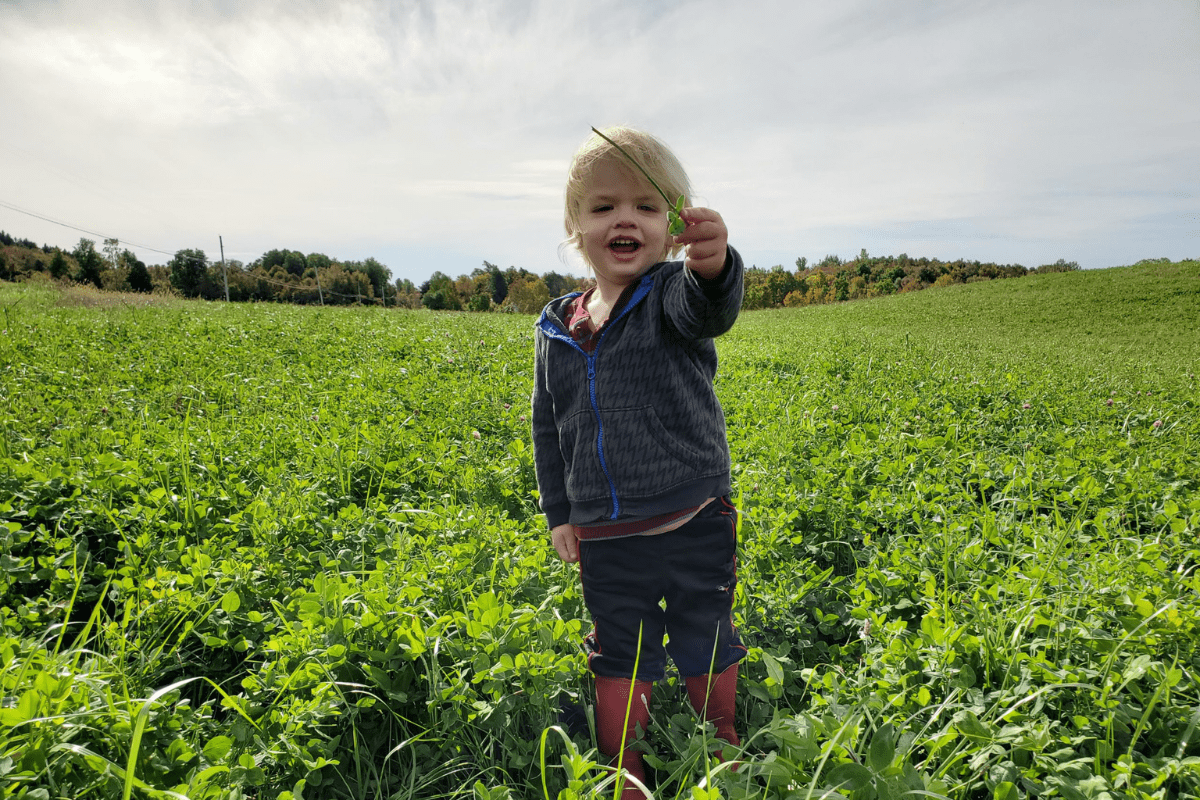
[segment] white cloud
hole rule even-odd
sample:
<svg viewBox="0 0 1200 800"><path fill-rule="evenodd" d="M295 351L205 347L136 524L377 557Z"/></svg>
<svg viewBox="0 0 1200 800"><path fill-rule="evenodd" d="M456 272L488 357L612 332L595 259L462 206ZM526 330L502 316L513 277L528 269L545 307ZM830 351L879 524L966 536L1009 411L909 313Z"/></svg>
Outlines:
<svg viewBox="0 0 1200 800"><path fill-rule="evenodd" d="M1084 1L912 4L750 2L732 10L723 2L350 2L190 3L102 2L0 4L0 95L14 121L0 127L0 199L84 227L169 249L200 246L221 234L249 259L269 248L288 247L351 259L374 255L410 278L469 271L483 259L542 271L559 268L562 182L570 155L594 123L633 122L664 137L687 165L702 198L722 212L748 261L781 263L831 252L917 252L922 241L943 257L1079 260L1092 267L1138 259L1150 236L1158 254L1196 255L1194 221L1183 212L1200 189L1199 32L1193 7L1171 0L1099 7ZM70 245L78 235L0 208L0 228L44 241Z"/></svg>

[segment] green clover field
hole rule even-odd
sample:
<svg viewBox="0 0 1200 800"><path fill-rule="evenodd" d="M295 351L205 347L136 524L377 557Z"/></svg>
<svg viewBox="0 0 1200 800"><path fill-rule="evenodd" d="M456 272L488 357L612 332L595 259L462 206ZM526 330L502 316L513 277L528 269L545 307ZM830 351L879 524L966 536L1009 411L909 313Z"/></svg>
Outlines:
<svg viewBox="0 0 1200 800"><path fill-rule="evenodd" d="M0 798L362 799L612 797L614 782L589 733L590 681L579 642L588 625L575 568L556 559L538 509L530 440L532 316L182 301L3 283L0 299ZM647 743L657 798L833 798L1160 799L1200 796L1200 261L1157 262L1114 269L1045 274L825 306L745 312L719 344L718 391L726 412L741 519L737 623L751 651L743 665L738 707L743 744L736 770L705 758L713 731L697 720L676 677L657 685Z"/></svg>

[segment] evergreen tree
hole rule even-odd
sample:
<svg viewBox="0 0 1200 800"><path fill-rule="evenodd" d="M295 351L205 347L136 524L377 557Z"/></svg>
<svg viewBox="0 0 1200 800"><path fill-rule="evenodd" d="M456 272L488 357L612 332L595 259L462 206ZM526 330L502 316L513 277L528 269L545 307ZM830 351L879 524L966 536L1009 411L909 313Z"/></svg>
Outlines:
<svg viewBox="0 0 1200 800"><path fill-rule="evenodd" d="M508 291L508 283L504 275L499 269L497 265L489 263L485 259L484 264L491 279L491 301L497 305L501 305L507 297Z"/></svg>

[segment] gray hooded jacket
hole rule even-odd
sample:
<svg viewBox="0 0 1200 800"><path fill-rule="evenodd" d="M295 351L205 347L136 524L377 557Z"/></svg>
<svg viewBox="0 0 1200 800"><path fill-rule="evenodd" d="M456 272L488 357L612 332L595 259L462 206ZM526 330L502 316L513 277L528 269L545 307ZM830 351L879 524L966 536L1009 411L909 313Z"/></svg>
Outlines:
<svg viewBox="0 0 1200 800"><path fill-rule="evenodd" d="M691 507L730 491L730 460L724 416L712 386L718 363L713 339L731 328L741 307L744 268L740 256L730 247L724 271L712 281L699 279L679 261L658 263L644 274L626 303L603 329L594 351L587 354L567 332L566 317L575 293L550 301L536 324L532 423L536 472L541 504L550 526L642 519Z"/></svg>

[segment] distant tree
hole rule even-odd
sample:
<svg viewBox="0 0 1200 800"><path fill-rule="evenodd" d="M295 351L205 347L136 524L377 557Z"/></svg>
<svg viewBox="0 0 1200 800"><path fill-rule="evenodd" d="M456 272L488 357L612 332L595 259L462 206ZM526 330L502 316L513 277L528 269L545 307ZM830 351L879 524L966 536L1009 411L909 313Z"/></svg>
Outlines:
<svg viewBox="0 0 1200 800"><path fill-rule="evenodd" d="M273 249L263 254L259 261L259 265L263 270L269 274L277 267L283 267L288 254L287 249L283 250Z"/></svg>
<svg viewBox="0 0 1200 800"><path fill-rule="evenodd" d="M818 268L831 267L835 267L839 266L843 263L839 256L835 254L828 254L817 265Z"/></svg>
<svg viewBox="0 0 1200 800"><path fill-rule="evenodd" d="M283 265L286 271L291 275L299 277L303 275L307 269L308 265L306 256L302 253L298 251L287 251Z"/></svg>
<svg viewBox="0 0 1200 800"><path fill-rule="evenodd" d="M818 270L807 282L809 287L805 297L806 305L815 305L822 304L828 301L827 295L830 283L827 273Z"/></svg>
<svg viewBox="0 0 1200 800"><path fill-rule="evenodd" d="M0 279L9 280L12 276L10 273L8 267L8 260L6 254L0 250Z"/></svg>
<svg viewBox="0 0 1200 800"><path fill-rule="evenodd" d="M793 274L783 269L782 265L777 265L770 270L766 278L765 291L763 299L767 307L779 306L783 304L786 296L797 288L797 281Z"/></svg>
<svg viewBox="0 0 1200 800"><path fill-rule="evenodd" d="M369 257L361 262L345 262L344 265L346 269L364 273L367 277L373 293L377 297L384 297L385 288L389 281L391 273L389 269L373 257Z"/></svg>
<svg viewBox="0 0 1200 800"><path fill-rule="evenodd" d="M411 280L405 279L397 279L394 283L395 294L394 299L397 305L404 308L421 308L420 294Z"/></svg>
<svg viewBox="0 0 1200 800"><path fill-rule="evenodd" d="M424 307L434 310L462 310L462 305L455 289L453 280L447 275L440 271L436 271L421 287L421 303Z"/></svg>
<svg viewBox="0 0 1200 800"><path fill-rule="evenodd" d="M203 250L195 249L184 249L176 252L168 263L170 284L181 294L186 297L195 297L200 295L207 275L208 261Z"/></svg>
<svg viewBox="0 0 1200 800"><path fill-rule="evenodd" d="M508 284L503 273L499 270L498 266L485 260L483 264L489 276L490 281L491 301L497 305L502 305L507 296L508 290Z"/></svg>
<svg viewBox="0 0 1200 800"><path fill-rule="evenodd" d="M128 269L127 281L132 292L149 293L153 288L152 278L145 264L134 255L130 250L125 249L120 256L120 263Z"/></svg>
<svg viewBox="0 0 1200 800"><path fill-rule="evenodd" d="M458 303L458 296L453 294L448 295L444 289L431 289L421 293L421 305L433 311L455 311L455 308L451 306L451 302Z"/></svg>
<svg viewBox="0 0 1200 800"><path fill-rule="evenodd" d="M808 261L806 257L798 257L795 263L798 271L802 271L806 270Z"/></svg>
<svg viewBox="0 0 1200 800"><path fill-rule="evenodd" d="M750 268L744 269L743 282L744 286L742 308L746 310L762 309L768 306L768 294L766 285L768 273L754 264Z"/></svg>
<svg viewBox="0 0 1200 800"><path fill-rule="evenodd" d="M561 275L552 271L542 275L542 280L546 287L551 298L559 297L575 290L577 285L577 281L573 276Z"/></svg>
<svg viewBox="0 0 1200 800"><path fill-rule="evenodd" d="M311 270L326 269L330 268L333 262L329 256L321 253L312 253L307 256L306 260L307 268Z"/></svg>
<svg viewBox="0 0 1200 800"><path fill-rule="evenodd" d="M310 303L321 302L322 298L325 304L355 304L371 296L371 290L368 277L363 271L351 269L341 263L333 262L329 268L321 273L321 286L323 293L319 291L315 279L306 279L305 284L294 289L282 290L297 292L299 302Z"/></svg>
<svg viewBox="0 0 1200 800"><path fill-rule="evenodd" d="M368 257L363 263L365 271L371 280L373 286L377 288L378 294L382 297L384 293L385 287L389 282L391 278L391 270L386 266L373 257Z"/></svg>
<svg viewBox="0 0 1200 800"><path fill-rule="evenodd" d="M113 269L117 269L120 253L119 240L114 238L106 238L103 247L105 260L107 261L108 268Z"/></svg>
<svg viewBox="0 0 1200 800"><path fill-rule="evenodd" d="M104 267L104 260L95 248L95 244L91 239L81 238L73 253L77 266L74 279L80 283L88 282L93 283L97 288L101 288L102 284L101 274Z"/></svg>
<svg viewBox="0 0 1200 800"><path fill-rule="evenodd" d="M523 268L517 268L514 266L509 266L503 273L507 284L510 288L517 280L535 280L540 277Z"/></svg>
<svg viewBox="0 0 1200 800"><path fill-rule="evenodd" d="M524 278L510 284L506 305L520 313L531 314L538 313L551 299L549 291L541 278Z"/></svg>
<svg viewBox="0 0 1200 800"><path fill-rule="evenodd" d="M423 294L430 291L448 288L452 288L453 284L453 280L447 275L440 271L435 271L428 280L421 284L420 290Z"/></svg>
<svg viewBox="0 0 1200 800"><path fill-rule="evenodd" d="M492 303L492 277L485 269L475 269L469 279L470 283L469 290L465 295L460 292L460 297L469 297L467 304L470 310L487 311L491 309Z"/></svg>
<svg viewBox="0 0 1200 800"><path fill-rule="evenodd" d="M849 300L850 290L849 286L851 271L847 269L843 269L838 271L835 276L834 285L835 294L834 299L838 302L843 302Z"/></svg>
<svg viewBox="0 0 1200 800"><path fill-rule="evenodd" d="M1052 264L1047 264L1037 267L1034 271L1040 274L1076 271L1081 269L1080 265L1074 261L1069 262L1061 258Z"/></svg>
<svg viewBox="0 0 1200 800"><path fill-rule="evenodd" d="M69 266L63 253L61 250L56 250L51 259L49 270L52 277L56 279L60 279L66 276L69 270Z"/></svg>

